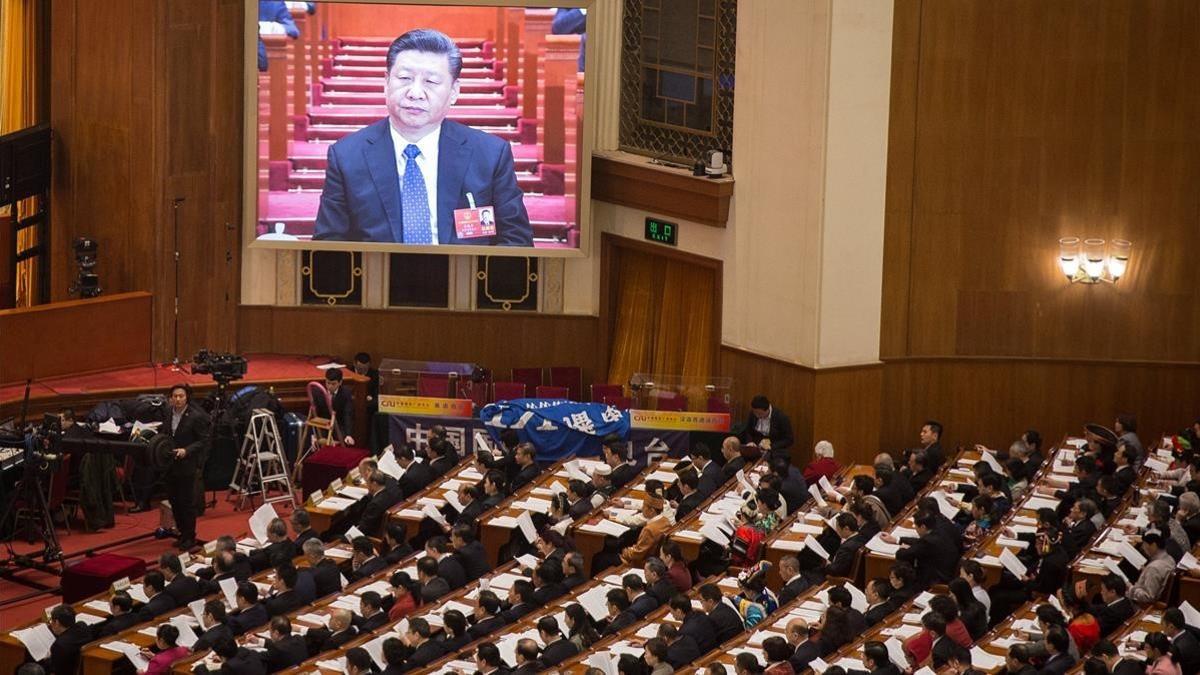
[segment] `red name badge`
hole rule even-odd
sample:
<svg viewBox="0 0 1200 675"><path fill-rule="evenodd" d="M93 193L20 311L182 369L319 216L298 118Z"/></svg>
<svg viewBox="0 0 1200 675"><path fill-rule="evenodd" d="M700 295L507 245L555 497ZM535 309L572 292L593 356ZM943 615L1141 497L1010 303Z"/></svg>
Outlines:
<svg viewBox="0 0 1200 675"><path fill-rule="evenodd" d="M490 206L474 208L458 209L454 211L455 227L457 238L464 239L495 236L496 230L494 207Z"/></svg>

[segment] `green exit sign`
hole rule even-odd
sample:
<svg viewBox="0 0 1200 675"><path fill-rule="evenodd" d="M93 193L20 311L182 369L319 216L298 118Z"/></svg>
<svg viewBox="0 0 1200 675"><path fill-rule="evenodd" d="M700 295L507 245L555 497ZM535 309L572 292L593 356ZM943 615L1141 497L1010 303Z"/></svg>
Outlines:
<svg viewBox="0 0 1200 675"><path fill-rule="evenodd" d="M656 242L675 246L677 242L678 225L674 223L664 221L648 217L645 220L645 239Z"/></svg>

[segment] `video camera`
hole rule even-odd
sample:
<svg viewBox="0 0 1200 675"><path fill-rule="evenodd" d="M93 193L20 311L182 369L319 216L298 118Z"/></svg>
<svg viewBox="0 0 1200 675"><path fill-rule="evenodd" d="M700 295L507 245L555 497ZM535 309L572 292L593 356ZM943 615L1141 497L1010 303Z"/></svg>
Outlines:
<svg viewBox="0 0 1200 675"><path fill-rule="evenodd" d="M212 352L206 349L202 349L196 353L192 360L192 373L209 374L217 383L226 383L244 378L247 371L248 365L245 357L233 354Z"/></svg>
<svg viewBox="0 0 1200 675"><path fill-rule="evenodd" d="M21 454L21 459L12 464L23 464L27 471L35 470L41 472L48 472L54 463L61 459L61 450L62 430L60 418L54 414L48 413L43 416L42 425L25 429L16 429L0 434L0 448L8 448L25 451Z"/></svg>

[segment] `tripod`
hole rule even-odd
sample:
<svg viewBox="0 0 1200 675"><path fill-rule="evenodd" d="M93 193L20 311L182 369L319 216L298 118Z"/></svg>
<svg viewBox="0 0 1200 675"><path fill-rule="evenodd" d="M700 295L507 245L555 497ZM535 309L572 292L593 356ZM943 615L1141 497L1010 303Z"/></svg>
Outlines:
<svg viewBox="0 0 1200 675"><path fill-rule="evenodd" d="M27 446L24 452L24 474L17 484L0 520L0 532L6 531L10 524L12 529L6 541L9 554L8 562L15 562L18 566L32 567L58 573L45 566L50 563L62 561L62 551L45 493L42 488L41 477L50 473L50 460L39 457ZM28 542L33 543L40 538L45 544L41 554L45 565L36 562L37 555L17 555L12 544L17 535L19 524L24 524Z"/></svg>
<svg viewBox="0 0 1200 675"><path fill-rule="evenodd" d="M210 417L209 436L207 440L210 455L211 454L219 437L218 427L222 426L228 409L228 386L232 380L222 377L213 376L217 386L207 400L211 406L209 411ZM213 487L205 501L205 508L215 508L217 504L217 489ZM234 436L230 435L229 440L235 442Z"/></svg>

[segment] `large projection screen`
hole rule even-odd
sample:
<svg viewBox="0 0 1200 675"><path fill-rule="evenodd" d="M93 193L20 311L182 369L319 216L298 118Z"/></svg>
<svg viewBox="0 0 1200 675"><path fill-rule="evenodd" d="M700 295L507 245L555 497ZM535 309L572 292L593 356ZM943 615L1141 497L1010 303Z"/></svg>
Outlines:
<svg viewBox="0 0 1200 675"><path fill-rule="evenodd" d="M591 135L590 96L584 96L591 0L491 0L262 2L246 0L244 240L250 248L377 251L415 253L581 257L588 254Z"/></svg>

